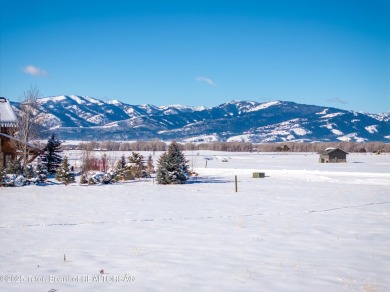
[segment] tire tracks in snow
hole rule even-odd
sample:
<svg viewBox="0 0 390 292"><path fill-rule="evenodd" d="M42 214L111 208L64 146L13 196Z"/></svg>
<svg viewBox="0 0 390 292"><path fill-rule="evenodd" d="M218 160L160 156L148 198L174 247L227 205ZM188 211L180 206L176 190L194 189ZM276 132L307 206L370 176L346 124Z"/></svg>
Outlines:
<svg viewBox="0 0 390 292"><path fill-rule="evenodd" d="M75 223L47 223L27 224L11 226L0 226L0 229L30 228L31 227L44 227L67 226L96 225L102 224L119 223L125 223L148 222L165 222L169 221L192 220L199 220L222 219L234 218L253 217L257 216L280 215L305 214L324 213L338 211L338 210L349 209L379 205L390 204L390 201L386 201L384 202L374 202L362 204L344 206L325 209L315 210L309 210L297 212L286 212L270 213L266 212L262 213L240 214L236 215L229 215L207 216L184 217L168 218L154 218L132 219L127 219L116 221L95 221Z"/></svg>

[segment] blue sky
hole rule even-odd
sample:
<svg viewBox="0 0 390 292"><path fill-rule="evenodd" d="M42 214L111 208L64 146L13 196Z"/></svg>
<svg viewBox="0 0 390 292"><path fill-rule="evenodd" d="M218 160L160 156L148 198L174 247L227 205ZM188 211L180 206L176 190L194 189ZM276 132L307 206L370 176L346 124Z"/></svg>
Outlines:
<svg viewBox="0 0 390 292"><path fill-rule="evenodd" d="M16 101L31 85L36 85L44 96L68 94L86 95L104 100L117 99L130 104L148 103L157 105L174 104L214 106L233 99L258 101L285 100L375 113L390 111L390 0L352 1L344 0L292 1L228 1L199 0L177 1L76 1L72 0L40 1L1 0L0 38L0 95Z"/></svg>

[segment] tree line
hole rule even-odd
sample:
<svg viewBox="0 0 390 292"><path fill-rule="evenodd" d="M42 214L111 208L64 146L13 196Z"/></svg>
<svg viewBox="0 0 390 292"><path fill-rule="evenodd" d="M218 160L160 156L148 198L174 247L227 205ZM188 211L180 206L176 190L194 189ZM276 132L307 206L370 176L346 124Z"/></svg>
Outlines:
<svg viewBox="0 0 390 292"><path fill-rule="evenodd" d="M385 152L390 152L390 144L381 142L315 142L311 143L307 142L297 142L269 143L259 144L247 142L213 142L211 143L178 143L180 150L185 151L207 150L233 152L320 152L327 148L340 148L347 152L372 153L380 151ZM83 142L77 145L70 146L72 145L62 146L66 149L73 149L95 151L166 151L168 147L167 143L156 140L152 141L122 142L111 141L95 142Z"/></svg>

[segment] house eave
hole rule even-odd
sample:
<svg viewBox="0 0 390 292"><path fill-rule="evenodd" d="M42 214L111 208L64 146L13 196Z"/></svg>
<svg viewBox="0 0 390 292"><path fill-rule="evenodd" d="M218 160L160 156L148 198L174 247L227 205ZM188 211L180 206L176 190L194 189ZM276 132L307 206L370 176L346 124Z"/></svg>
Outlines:
<svg viewBox="0 0 390 292"><path fill-rule="evenodd" d="M4 133L0 133L0 137L16 141L25 145L26 145L35 152L42 152L43 150L39 148L35 145L30 143L28 143L21 141L21 140L9 135Z"/></svg>

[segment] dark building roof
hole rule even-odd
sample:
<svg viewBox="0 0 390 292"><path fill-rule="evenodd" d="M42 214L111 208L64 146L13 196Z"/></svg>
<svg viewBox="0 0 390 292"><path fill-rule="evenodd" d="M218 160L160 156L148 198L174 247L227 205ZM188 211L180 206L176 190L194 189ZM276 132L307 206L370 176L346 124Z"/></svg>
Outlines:
<svg viewBox="0 0 390 292"><path fill-rule="evenodd" d="M327 155L333 153L331 152L340 151L346 154L350 154L349 153L339 148L327 148L323 151L318 153L322 155Z"/></svg>

